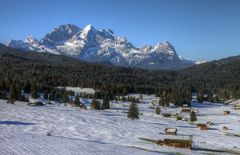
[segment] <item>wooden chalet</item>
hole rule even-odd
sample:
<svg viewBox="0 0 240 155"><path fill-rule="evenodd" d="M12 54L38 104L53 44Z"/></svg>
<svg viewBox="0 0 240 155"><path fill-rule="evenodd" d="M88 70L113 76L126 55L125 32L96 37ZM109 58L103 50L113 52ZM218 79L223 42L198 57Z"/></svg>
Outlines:
<svg viewBox="0 0 240 155"><path fill-rule="evenodd" d="M39 101L37 102L30 102L26 104L29 106L44 106L44 103L43 103Z"/></svg>
<svg viewBox="0 0 240 155"><path fill-rule="evenodd" d="M186 113L190 113L191 112L191 108L189 107L183 107L181 111L182 114L183 112Z"/></svg>
<svg viewBox="0 0 240 155"><path fill-rule="evenodd" d="M224 115L229 115L230 113L230 111L225 110L224 113Z"/></svg>
<svg viewBox="0 0 240 155"><path fill-rule="evenodd" d="M196 125L198 129L203 130L208 130L208 128L206 124L198 124Z"/></svg>
<svg viewBox="0 0 240 155"><path fill-rule="evenodd" d="M192 141L191 139L187 140L179 139L165 139L162 141L158 141L158 145L173 147L177 148L192 149Z"/></svg>
<svg viewBox="0 0 240 155"><path fill-rule="evenodd" d="M176 135L177 135L177 129L175 128L166 128L165 130L165 134Z"/></svg>
<svg viewBox="0 0 240 155"><path fill-rule="evenodd" d="M85 104L80 104L80 109L87 110L87 108Z"/></svg>
<svg viewBox="0 0 240 155"><path fill-rule="evenodd" d="M225 126L223 126L222 130L229 130L229 128Z"/></svg>
<svg viewBox="0 0 240 155"><path fill-rule="evenodd" d="M67 106L74 107L76 107L76 105L73 101L69 101L71 102L67 103Z"/></svg>
<svg viewBox="0 0 240 155"><path fill-rule="evenodd" d="M171 117L171 114L169 113L164 113L163 115L162 113L163 117Z"/></svg>
<svg viewBox="0 0 240 155"><path fill-rule="evenodd" d="M214 123L209 121L208 120L207 125L214 125Z"/></svg>

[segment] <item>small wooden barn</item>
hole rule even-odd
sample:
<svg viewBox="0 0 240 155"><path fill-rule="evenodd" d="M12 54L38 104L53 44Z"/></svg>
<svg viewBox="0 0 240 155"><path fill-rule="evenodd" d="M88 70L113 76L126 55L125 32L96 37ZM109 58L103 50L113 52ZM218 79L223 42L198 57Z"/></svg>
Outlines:
<svg viewBox="0 0 240 155"><path fill-rule="evenodd" d="M189 107L188 104L183 104L183 107Z"/></svg>
<svg viewBox="0 0 240 155"><path fill-rule="evenodd" d="M229 128L225 126L223 126L222 130L229 130Z"/></svg>
<svg viewBox="0 0 240 155"><path fill-rule="evenodd" d="M87 108L85 104L80 104L80 109L88 110L87 109Z"/></svg>
<svg viewBox="0 0 240 155"><path fill-rule="evenodd" d="M209 121L208 120L207 125L214 125L214 123Z"/></svg>
<svg viewBox="0 0 240 155"><path fill-rule="evenodd" d="M208 128L206 124L198 124L196 125L198 129L203 130L208 130Z"/></svg>
<svg viewBox="0 0 240 155"><path fill-rule="evenodd" d="M14 104L15 101L11 100L8 100L7 103Z"/></svg>
<svg viewBox="0 0 240 155"><path fill-rule="evenodd" d="M163 115L162 113L163 117L171 117L171 114L169 113L164 113Z"/></svg>
<svg viewBox="0 0 240 155"><path fill-rule="evenodd" d="M163 141L159 141L158 144L159 145L168 146L178 148L192 149L192 141L191 139L187 140L179 139L164 139Z"/></svg>
<svg viewBox="0 0 240 155"><path fill-rule="evenodd" d="M176 135L177 135L177 129L175 128L166 128L165 130L165 134Z"/></svg>
<svg viewBox="0 0 240 155"><path fill-rule="evenodd" d="M183 112L186 113L190 113L191 112L191 108L189 107L183 107L181 111L182 114Z"/></svg>
<svg viewBox="0 0 240 155"><path fill-rule="evenodd" d="M67 103L67 106L72 107L76 107L75 103L73 101L69 101L71 102Z"/></svg>
<svg viewBox="0 0 240 155"><path fill-rule="evenodd" d="M224 115L229 115L230 113L230 111L225 110L224 113Z"/></svg>
<svg viewBox="0 0 240 155"><path fill-rule="evenodd" d="M44 103L43 103L39 101L37 102L30 103L32 102L27 103L28 106L44 106Z"/></svg>
<svg viewBox="0 0 240 155"><path fill-rule="evenodd" d="M47 103L44 99L40 98L35 99L30 97L29 98L29 103L26 104L29 106L43 106L47 104L48 102Z"/></svg>

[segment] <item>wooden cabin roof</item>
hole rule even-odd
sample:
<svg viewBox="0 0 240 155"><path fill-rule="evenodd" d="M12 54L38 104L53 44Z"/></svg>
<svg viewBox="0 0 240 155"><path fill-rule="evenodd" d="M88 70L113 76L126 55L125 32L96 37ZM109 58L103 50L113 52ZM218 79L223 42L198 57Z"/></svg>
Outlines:
<svg viewBox="0 0 240 155"><path fill-rule="evenodd" d="M166 127L165 132L169 132L176 133L177 131L177 129L175 128L167 128Z"/></svg>

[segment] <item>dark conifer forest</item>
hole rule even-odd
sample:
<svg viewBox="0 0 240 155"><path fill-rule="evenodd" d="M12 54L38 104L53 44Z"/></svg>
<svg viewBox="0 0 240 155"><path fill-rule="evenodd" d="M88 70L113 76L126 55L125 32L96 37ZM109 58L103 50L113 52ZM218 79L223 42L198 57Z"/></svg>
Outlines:
<svg viewBox="0 0 240 155"><path fill-rule="evenodd" d="M108 64L100 64L84 62L67 56L35 52L25 52L4 46L5 45L0 45L0 97L5 98L13 88L19 94L22 90L29 94L34 87L34 92L43 93L53 93L56 91L56 87L61 86L88 87L93 88L97 91L96 96L102 98L108 93L110 100L115 95L124 95L128 93L138 93L155 94L162 97L163 101L162 102L168 101L177 104L188 104L192 92L197 93L199 100L206 100L218 102L227 100L233 98L240 98L240 56L232 57L216 61L206 63L177 71L157 70L156 71L133 68L116 67ZM21 95L12 95L15 98L21 98ZM209 95L204 98L204 94Z"/></svg>

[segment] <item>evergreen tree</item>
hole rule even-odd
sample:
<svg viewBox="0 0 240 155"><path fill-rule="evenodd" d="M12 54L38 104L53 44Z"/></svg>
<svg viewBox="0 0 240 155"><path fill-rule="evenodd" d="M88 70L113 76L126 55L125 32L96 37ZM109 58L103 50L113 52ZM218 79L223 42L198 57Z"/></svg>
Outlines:
<svg viewBox="0 0 240 155"><path fill-rule="evenodd" d="M214 101L214 98L212 93L210 92L209 92L207 97L207 101L212 102Z"/></svg>
<svg viewBox="0 0 240 155"><path fill-rule="evenodd" d="M15 82L15 85L17 93L17 98L20 98L22 87L21 83L19 82Z"/></svg>
<svg viewBox="0 0 240 155"><path fill-rule="evenodd" d="M80 100L78 96L75 98L74 104L75 102L75 105L79 107L80 105Z"/></svg>
<svg viewBox="0 0 240 155"><path fill-rule="evenodd" d="M48 96L48 92L49 94L48 90L44 90L44 91L43 95L44 99L48 99L49 97Z"/></svg>
<svg viewBox="0 0 240 155"><path fill-rule="evenodd" d="M143 100L143 95L141 93L139 98L141 99L139 100Z"/></svg>
<svg viewBox="0 0 240 155"><path fill-rule="evenodd" d="M195 112L193 111L191 111L190 116L190 121L193 122L197 121L197 117Z"/></svg>
<svg viewBox="0 0 240 155"><path fill-rule="evenodd" d="M10 89L10 85L13 83L11 79L9 78L8 77L5 81L5 88L8 93Z"/></svg>
<svg viewBox="0 0 240 155"><path fill-rule="evenodd" d="M99 111L100 107L100 104L97 100L93 99L91 105L92 108L94 109L98 109Z"/></svg>
<svg viewBox="0 0 240 155"><path fill-rule="evenodd" d="M203 101L203 97L204 99L203 94L204 93L199 93L197 96L197 101L200 103L204 102Z"/></svg>
<svg viewBox="0 0 240 155"><path fill-rule="evenodd" d="M167 101L165 101L165 106L168 107L170 106L170 103Z"/></svg>
<svg viewBox="0 0 240 155"><path fill-rule="evenodd" d="M105 96L103 100L102 110L103 109L110 109L109 101L107 96Z"/></svg>
<svg viewBox="0 0 240 155"><path fill-rule="evenodd" d="M139 119L139 112L138 107L136 103L132 102L130 105L127 117L134 120L135 119Z"/></svg>
<svg viewBox="0 0 240 155"><path fill-rule="evenodd" d="M165 107L163 106L165 106L165 102L160 99L159 102L159 106Z"/></svg>
<svg viewBox="0 0 240 155"><path fill-rule="evenodd" d="M36 85L33 84L31 87L31 94L32 98L36 99L37 98L38 98L37 88Z"/></svg>
<svg viewBox="0 0 240 155"><path fill-rule="evenodd" d="M160 115L161 111L160 107L158 105L155 109L155 113L158 115Z"/></svg>
<svg viewBox="0 0 240 155"><path fill-rule="evenodd" d="M135 103L140 103L140 102L139 98L136 98L135 101Z"/></svg>
<svg viewBox="0 0 240 155"><path fill-rule="evenodd" d="M31 89L31 85L29 81L28 81L24 84L23 89L25 93L30 93Z"/></svg>
<svg viewBox="0 0 240 155"><path fill-rule="evenodd" d="M1 78L0 83L0 90L2 90L2 91L6 89L5 86L5 82L3 78Z"/></svg>
<svg viewBox="0 0 240 155"><path fill-rule="evenodd" d="M68 92L66 91L64 91L62 98L63 103L67 103L69 101Z"/></svg>
<svg viewBox="0 0 240 155"><path fill-rule="evenodd" d="M60 90L58 89L56 89L55 100L55 101L59 102L62 96L62 94Z"/></svg>
<svg viewBox="0 0 240 155"><path fill-rule="evenodd" d="M130 98L131 97L127 96L127 101L130 102Z"/></svg>
<svg viewBox="0 0 240 155"><path fill-rule="evenodd" d="M184 98L182 102L182 105L187 104L189 108L190 106L191 108L191 105L188 99L189 98Z"/></svg>
<svg viewBox="0 0 240 155"><path fill-rule="evenodd" d="M125 96L124 96L120 99L124 102L128 101L127 100Z"/></svg>
<svg viewBox="0 0 240 155"><path fill-rule="evenodd" d="M1 99L5 99L6 97L6 95L4 91L0 90L0 97Z"/></svg>
<svg viewBox="0 0 240 155"><path fill-rule="evenodd" d="M221 102L221 101L218 96L219 95L215 95L214 98L214 102L218 102L217 103Z"/></svg>
<svg viewBox="0 0 240 155"><path fill-rule="evenodd" d="M15 83L13 83L10 85L9 94L9 99L13 101L16 101L18 98L18 93L16 88Z"/></svg>
<svg viewBox="0 0 240 155"><path fill-rule="evenodd" d="M56 90L54 89L50 91L49 99L53 101L56 99Z"/></svg>

